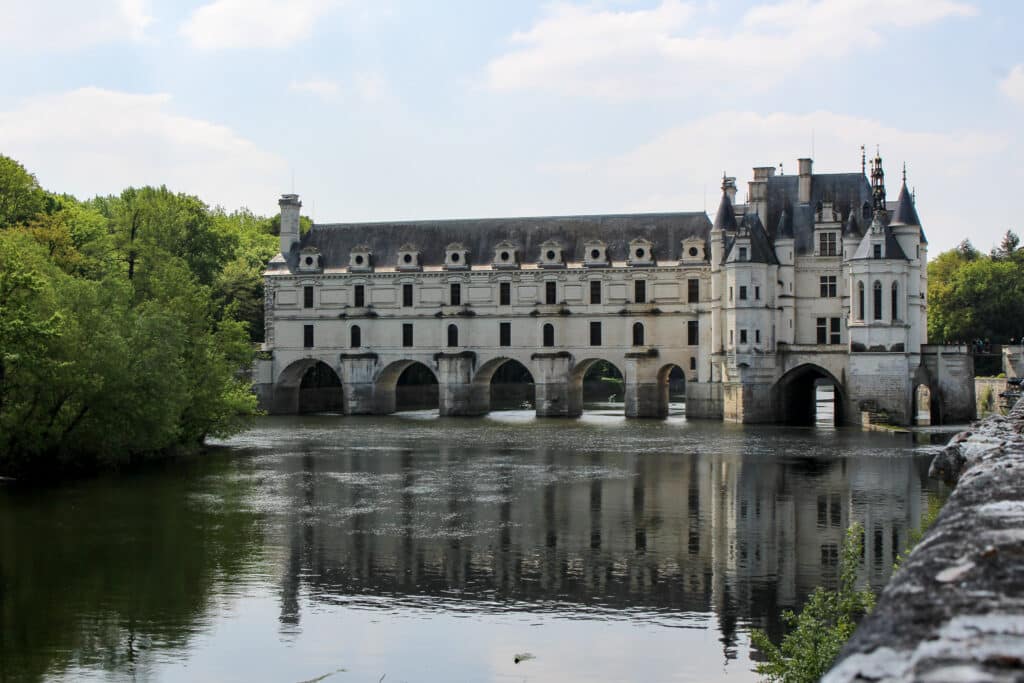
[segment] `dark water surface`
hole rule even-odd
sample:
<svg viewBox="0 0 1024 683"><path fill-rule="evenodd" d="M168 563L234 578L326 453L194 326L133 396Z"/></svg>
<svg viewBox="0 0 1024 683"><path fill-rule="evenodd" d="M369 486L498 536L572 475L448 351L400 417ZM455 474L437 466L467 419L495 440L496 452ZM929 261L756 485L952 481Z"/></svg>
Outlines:
<svg viewBox="0 0 1024 683"><path fill-rule="evenodd" d="M929 451L904 435L732 425L700 421L627 421L611 411L588 412L581 420L537 420L529 411L498 413L482 419L439 419L429 411L385 418L318 416L260 419L253 428L205 457L119 477L109 477L42 490L0 489L0 680L312 681L474 681L669 681L754 680L748 630L755 625L780 633L779 611L797 606L817 584L834 582L844 527L856 519L866 523L865 576L881 587L934 485L926 479Z"/></svg>

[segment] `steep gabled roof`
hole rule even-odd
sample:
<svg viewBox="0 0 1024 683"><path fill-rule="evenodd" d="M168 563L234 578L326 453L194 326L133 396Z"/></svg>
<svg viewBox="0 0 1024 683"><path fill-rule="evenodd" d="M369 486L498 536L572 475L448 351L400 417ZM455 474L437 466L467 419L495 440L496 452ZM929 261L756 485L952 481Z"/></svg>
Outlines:
<svg viewBox="0 0 1024 683"><path fill-rule="evenodd" d="M870 184L862 173L827 173L812 175L810 202L803 204L799 202L798 175L773 176L768 179L767 197L768 201L767 225L776 230L783 210L787 211L792 229L796 254L801 256L815 253L814 234L816 207L819 202L832 202L841 215L848 218L850 211L863 211L864 205L871 206L872 197Z"/></svg>
<svg viewBox="0 0 1024 683"><path fill-rule="evenodd" d="M744 216L735 236L727 241L727 250L723 259L725 263L739 262L735 247L739 241L749 239L750 247L748 257L744 262L770 264L778 265L774 249L757 213L752 212Z"/></svg>
<svg viewBox="0 0 1024 683"><path fill-rule="evenodd" d="M874 259L873 241L877 241L878 233L882 232L883 238L882 260L909 260L896 239L890 226L883 223L880 216L876 214L871 226L865 233L851 260Z"/></svg>

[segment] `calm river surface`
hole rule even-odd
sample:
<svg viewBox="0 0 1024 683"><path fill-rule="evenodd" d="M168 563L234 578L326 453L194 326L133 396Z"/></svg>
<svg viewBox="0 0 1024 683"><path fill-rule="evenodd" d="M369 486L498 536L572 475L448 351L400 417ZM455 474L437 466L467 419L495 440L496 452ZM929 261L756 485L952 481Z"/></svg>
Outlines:
<svg viewBox="0 0 1024 683"><path fill-rule="evenodd" d="M201 458L44 490L0 489L0 680L337 681L669 681L754 680L749 628L780 632L779 611L797 606L818 583L834 581L844 527L856 519L866 524L865 574L879 587L936 485L925 479L930 449L903 435L731 425L704 421L625 421L618 410L588 412L579 420L536 419L529 411L502 412L481 419L440 419L428 411L380 418L321 416L259 418L253 429Z"/></svg>

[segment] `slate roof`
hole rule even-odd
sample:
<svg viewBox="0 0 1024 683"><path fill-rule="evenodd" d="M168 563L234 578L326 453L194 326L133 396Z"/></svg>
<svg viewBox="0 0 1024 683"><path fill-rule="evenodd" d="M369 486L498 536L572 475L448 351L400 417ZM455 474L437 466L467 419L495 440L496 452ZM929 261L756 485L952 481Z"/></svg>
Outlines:
<svg viewBox="0 0 1024 683"><path fill-rule="evenodd" d="M867 219L862 215L865 202L870 208L872 198L870 185L863 173L812 174L810 203L802 205L798 202L798 175L774 176L768 178L767 196L768 200L767 226L772 226L768 236L774 241L782 213L786 211L792 228L796 255L814 254L814 225L817 203L831 201L840 214L842 223L848 222L850 213L855 209L855 220L860 227L859 233L863 233Z"/></svg>
<svg viewBox="0 0 1024 683"><path fill-rule="evenodd" d="M917 213L914 201L904 180L902 184L895 208L892 213L892 217L890 221L889 225L899 225L916 226L920 227L921 223ZM922 227L920 234L920 238L921 242L926 244L927 240Z"/></svg>
<svg viewBox="0 0 1024 683"><path fill-rule="evenodd" d="M350 252L355 245L367 245L372 250L374 266L394 266L397 262L399 245L413 245L420 251L420 262L424 267L443 265L446 245L459 242L470 251L470 264L475 265L491 264L498 243L509 241L518 248L519 263L535 263L539 257L541 244L552 239L563 245L563 259L567 262L584 261L586 242L596 239L606 242L608 256L613 261L627 261L629 242L638 237L652 241L655 260L659 262L679 261L682 256L681 242L689 237L703 239L707 248L711 224L704 212L670 213L442 220L432 221L404 221L340 224L315 224L286 258L291 268L299 250L312 246L320 250L324 268L340 268L348 265Z"/></svg>
<svg viewBox="0 0 1024 683"><path fill-rule="evenodd" d="M887 224L882 224L879 219L879 228L883 231L884 235L882 258L889 260L909 260L896 239L891 227ZM865 234L863 238L851 259L856 260L873 259L873 237L872 230L875 226L873 225Z"/></svg>
<svg viewBox="0 0 1024 683"><path fill-rule="evenodd" d="M735 217L735 209L729 197L728 193L723 191L721 200L713 224L713 228L721 230L736 230L738 226Z"/></svg>
<svg viewBox="0 0 1024 683"><path fill-rule="evenodd" d="M750 251L745 262L771 264L778 265L774 248L757 214L752 212L743 216L743 218L735 236L730 235L726 236L726 249L723 262L740 262L733 253L736 243L743 238L749 238L750 244Z"/></svg>

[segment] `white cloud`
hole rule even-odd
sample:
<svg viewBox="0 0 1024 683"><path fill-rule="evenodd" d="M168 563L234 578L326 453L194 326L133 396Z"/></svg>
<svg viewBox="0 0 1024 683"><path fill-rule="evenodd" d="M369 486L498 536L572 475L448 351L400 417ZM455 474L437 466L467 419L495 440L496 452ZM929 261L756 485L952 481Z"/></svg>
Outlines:
<svg viewBox="0 0 1024 683"><path fill-rule="evenodd" d="M1012 68L1007 77L1000 82L999 86L1004 95L1015 101L1019 104L1024 105L1024 64L1018 64Z"/></svg>
<svg viewBox="0 0 1024 683"><path fill-rule="evenodd" d="M822 111L805 114L723 112L672 128L625 154L605 159L545 165L541 171L551 176L560 176L559 192L570 202L602 197L610 205L593 210L660 211L699 210L705 206L712 215L720 199L719 180L723 171L738 177L740 200L744 198L752 166L783 164L785 173L796 173L796 156L809 156L813 130L815 150L815 172L855 172L860 170L860 144L869 144L868 156L873 156L875 143L879 143L887 172L887 186L894 199L899 187L901 162L907 161L909 184L918 188L918 209L935 251L952 247L967 235L984 248L997 241L1004 227L1005 210L1003 206L988 208L971 200L994 173L1002 176L1000 182L1017 187L1024 179L1024 173L1012 169L1003 160L1007 147L1015 144L1011 136L974 129L939 133L897 129L872 119Z"/></svg>
<svg viewBox="0 0 1024 683"><path fill-rule="evenodd" d="M165 184L174 190L197 194L206 202L232 208L247 205L258 211L272 211L279 188L272 181L286 177L286 165L281 159L261 149L225 126L177 114L173 112L171 97L166 94L135 94L85 87L74 91L30 98L14 109L0 112L0 149L36 174L44 186L55 191L71 193L81 197L117 193L128 186Z"/></svg>
<svg viewBox="0 0 1024 683"><path fill-rule="evenodd" d="M712 83L738 82L747 87L769 87L798 65L813 59L840 58L853 50L878 45L884 28L917 26L953 16L969 16L977 13L973 6L959 0L785 0L752 8L733 24L716 30L700 25L701 15L694 4L675 0L664 0L655 8L630 11L599 10L589 6L560 3L548 7L544 16L528 30L511 36L512 50L492 61L487 68L488 84L497 90L538 89L574 95L619 98L641 95L672 95L685 88Z"/></svg>
<svg viewBox="0 0 1024 683"><path fill-rule="evenodd" d="M322 79L312 79L304 81L292 81L289 85L289 91L314 95L326 99L334 99L339 93L340 89L337 83L333 81Z"/></svg>
<svg viewBox="0 0 1024 683"><path fill-rule="evenodd" d="M147 29L152 22L148 0L95 0L88 2L60 0L39 0L32 2L12 2L3 4L3 18L0 22L0 45L22 51L70 51L103 43L125 41L139 41L145 39Z"/></svg>
<svg viewBox="0 0 1024 683"><path fill-rule="evenodd" d="M336 4L334 0L215 0L196 9L181 27L180 31L194 47L205 50L214 50L244 48L279 48L286 47L304 38L310 34L317 20Z"/></svg>

